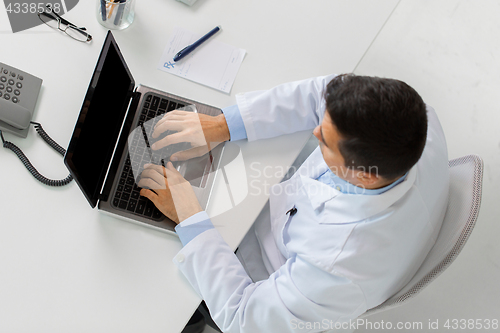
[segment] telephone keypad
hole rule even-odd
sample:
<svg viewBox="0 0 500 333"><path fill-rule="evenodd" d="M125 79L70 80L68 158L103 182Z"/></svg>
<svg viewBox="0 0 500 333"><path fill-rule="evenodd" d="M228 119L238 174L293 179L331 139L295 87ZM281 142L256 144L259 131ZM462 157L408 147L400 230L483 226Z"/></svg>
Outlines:
<svg viewBox="0 0 500 333"><path fill-rule="evenodd" d="M13 71L8 71L7 69L3 69L0 73L7 75L7 77L2 75L0 78L0 85L0 97L3 97L4 100L9 100L14 103L19 103L20 99L21 91L24 85L20 81L24 80L24 77L22 75L18 75ZM12 92L16 97L10 95ZM15 91L14 88L18 88ZM8 78L10 76L13 78ZM17 75L17 80L15 79Z"/></svg>
<svg viewBox="0 0 500 333"><path fill-rule="evenodd" d="M13 120L17 117L16 112L28 112L31 120L33 115L40 91L42 83L41 79L29 73L8 65L4 63L0 62L0 130L17 135L21 137L27 137L29 130L29 124L25 123L26 116L22 123L15 123L21 119ZM12 123L19 124L19 127L12 125Z"/></svg>

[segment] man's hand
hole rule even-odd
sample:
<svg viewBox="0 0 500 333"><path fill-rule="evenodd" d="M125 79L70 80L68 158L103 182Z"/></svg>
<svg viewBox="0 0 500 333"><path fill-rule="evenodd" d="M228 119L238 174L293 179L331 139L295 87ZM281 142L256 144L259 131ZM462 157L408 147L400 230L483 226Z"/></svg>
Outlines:
<svg viewBox="0 0 500 333"><path fill-rule="evenodd" d="M166 168L158 165L146 165L139 182L138 186L143 188L139 194L145 197L152 201L159 210L165 215L178 224L189 217L199 212L203 211L193 190L190 183L182 177L182 176L174 167L169 161Z"/></svg>
<svg viewBox="0 0 500 333"><path fill-rule="evenodd" d="M172 131L177 132L166 136L152 145L152 150L157 150L169 145L182 142L187 142L191 143L192 148L176 153L171 156L171 161L180 161L204 155L205 154L219 144L230 139L229 130L224 115L215 116L211 116L204 114L176 110L167 113L156 125L153 132L152 137L157 138L163 133L167 131Z"/></svg>

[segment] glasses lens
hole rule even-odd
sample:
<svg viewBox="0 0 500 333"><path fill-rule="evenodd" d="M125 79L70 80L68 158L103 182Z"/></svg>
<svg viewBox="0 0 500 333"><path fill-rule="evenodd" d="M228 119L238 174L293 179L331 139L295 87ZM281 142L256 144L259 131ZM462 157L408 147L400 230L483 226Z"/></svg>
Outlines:
<svg viewBox="0 0 500 333"><path fill-rule="evenodd" d="M79 41L86 42L86 41L90 41L92 38L89 34L82 30L74 27L72 26L68 26L65 31L69 36Z"/></svg>
<svg viewBox="0 0 500 333"><path fill-rule="evenodd" d="M58 20L56 16L55 16L51 13L43 12L39 12L38 15L41 21L53 28L58 29Z"/></svg>

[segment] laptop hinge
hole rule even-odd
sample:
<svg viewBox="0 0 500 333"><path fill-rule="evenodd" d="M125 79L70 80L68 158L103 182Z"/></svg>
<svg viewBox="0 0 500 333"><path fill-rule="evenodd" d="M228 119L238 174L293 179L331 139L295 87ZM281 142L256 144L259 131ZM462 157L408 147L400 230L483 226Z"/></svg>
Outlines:
<svg viewBox="0 0 500 333"><path fill-rule="evenodd" d="M135 100L136 101L135 105L137 106L139 100L141 95L141 93L137 92L137 89L133 91L129 91L129 93L127 95L128 98L133 98L132 103L133 105Z"/></svg>

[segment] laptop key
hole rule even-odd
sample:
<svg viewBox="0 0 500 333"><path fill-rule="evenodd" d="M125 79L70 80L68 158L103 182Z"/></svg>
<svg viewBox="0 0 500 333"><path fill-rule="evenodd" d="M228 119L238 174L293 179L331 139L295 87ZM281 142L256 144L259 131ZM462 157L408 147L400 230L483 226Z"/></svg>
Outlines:
<svg viewBox="0 0 500 333"><path fill-rule="evenodd" d="M121 200L120 201L118 205L118 207L122 209L126 209L128 204L127 201Z"/></svg>
<svg viewBox="0 0 500 333"><path fill-rule="evenodd" d="M119 199L117 198L116 197L113 201L113 206L118 207L119 203Z"/></svg>
<svg viewBox="0 0 500 333"><path fill-rule="evenodd" d="M156 208L154 208L153 215L152 217L155 219L158 219L164 215Z"/></svg>
<svg viewBox="0 0 500 333"><path fill-rule="evenodd" d="M175 110L177 108L177 104L175 102L171 101L170 102L168 106L167 111L168 112Z"/></svg>
<svg viewBox="0 0 500 333"><path fill-rule="evenodd" d="M150 109L156 111L158 108L160 102L160 98L158 96L154 96L151 103Z"/></svg>
<svg viewBox="0 0 500 333"><path fill-rule="evenodd" d="M159 104L159 109L163 110L167 109L168 104L168 100L164 99L161 99L160 106Z"/></svg>
<svg viewBox="0 0 500 333"><path fill-rule="evenodd" d="M155 207L153 203L150 201L148 201L145 208L144 215L151 217L153 213Z"/></svg>
<svg viewBox="0 0 500 333"><path fill-rule="evenodd" d="M135 212L139 214L143 214L144 211L146 206L146 201L142 200L139 200L136 206L136 208Z"/></svg>
<svg viewBox="0 0 500 333"><path fill-rule="evenodd" d="M137 200L135 200L131 199L128 204L127 210L130 211L134 212L136 208L137 202Z"/></svg>

